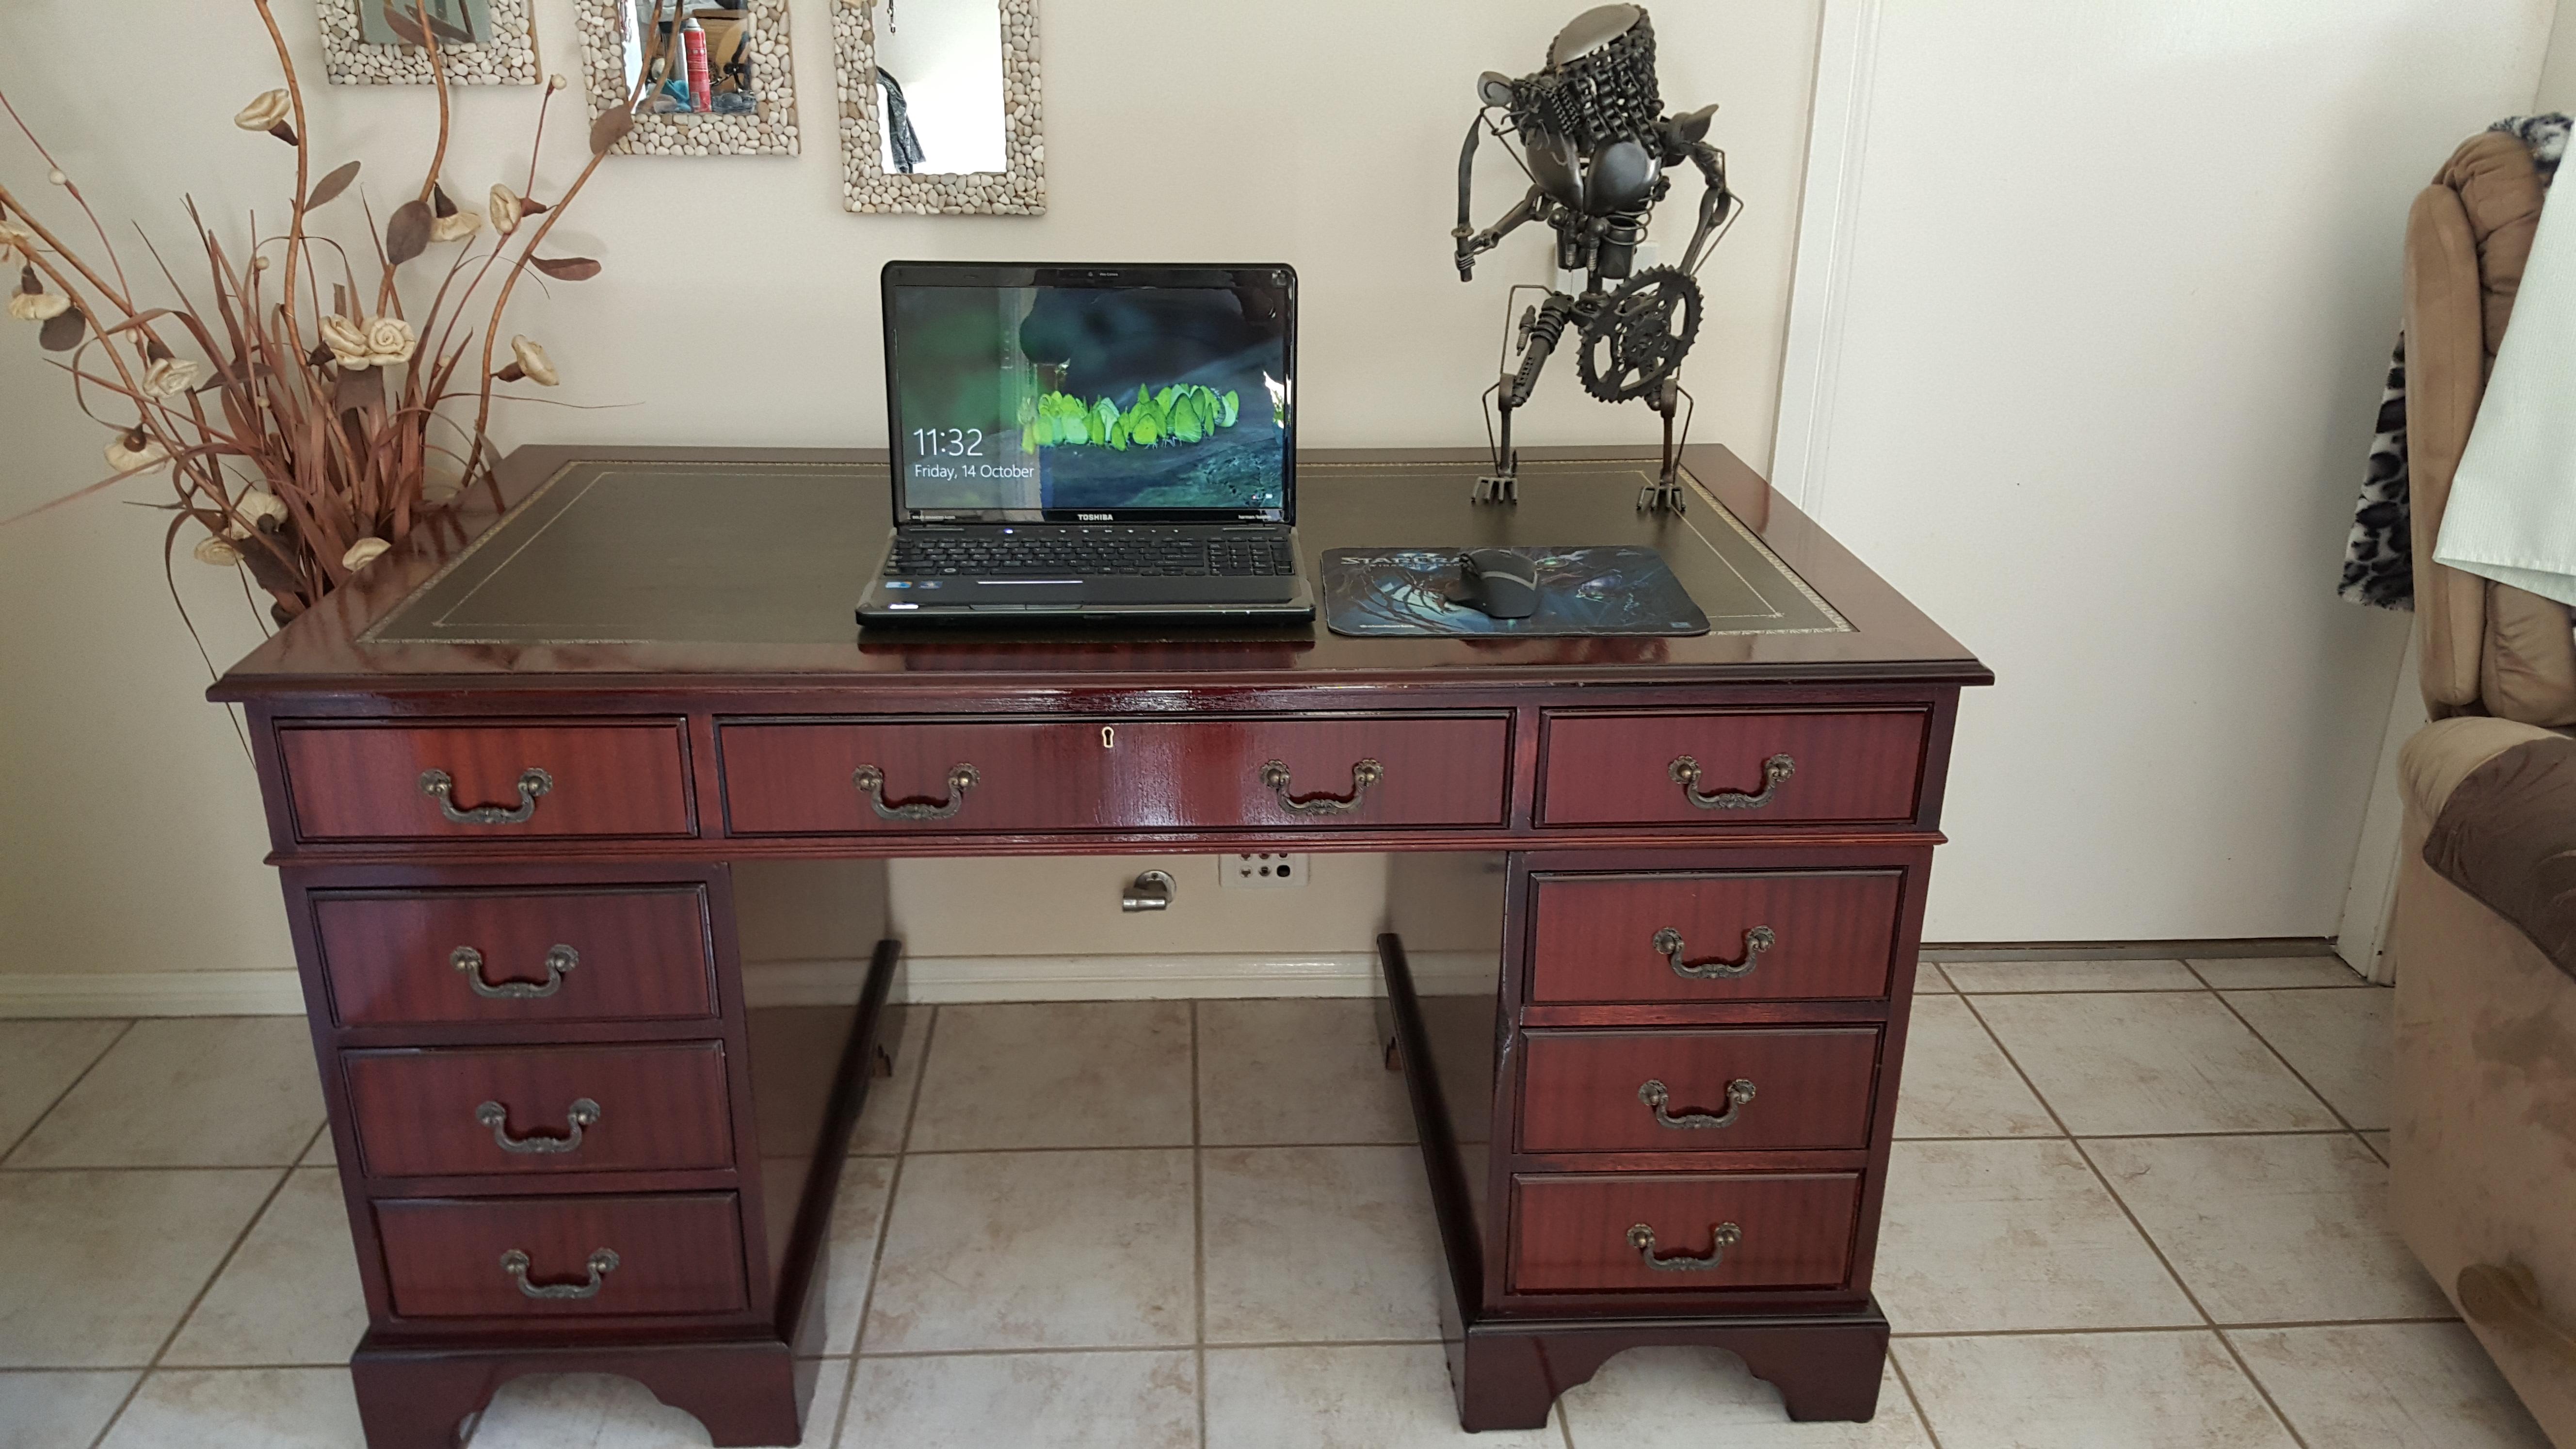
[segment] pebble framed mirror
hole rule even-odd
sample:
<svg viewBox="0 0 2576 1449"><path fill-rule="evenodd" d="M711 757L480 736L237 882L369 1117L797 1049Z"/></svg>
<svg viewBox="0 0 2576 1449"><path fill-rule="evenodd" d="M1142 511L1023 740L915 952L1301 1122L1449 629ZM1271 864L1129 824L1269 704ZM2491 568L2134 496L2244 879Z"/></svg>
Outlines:
<svg viewBox="0 0 2576 1449"><path fill-rule="evenodd" d="M633 103L635 126L610 149L616 154L691 156L799 154L800 142L793 83L787 0L578 0L588 97L593 118Z"/></svg>
<svg viewBox="0 0 2576 1449"><path fill-rule="evenodd" d="M440 41L440 59L450 85L535 85L541 78L531 16L532 0L316 0L327 76L332 83L343 85L432 85L435 79L427 49L404 42L386 13L388 6L415 25L424 12Z"/></svg>
<svg viewBox="0 0 2576 1449"><path fill-rule="evenodd" d="M1036 0L833 0L844 204L852 213L1037 215L1046 210Z"/></svg>

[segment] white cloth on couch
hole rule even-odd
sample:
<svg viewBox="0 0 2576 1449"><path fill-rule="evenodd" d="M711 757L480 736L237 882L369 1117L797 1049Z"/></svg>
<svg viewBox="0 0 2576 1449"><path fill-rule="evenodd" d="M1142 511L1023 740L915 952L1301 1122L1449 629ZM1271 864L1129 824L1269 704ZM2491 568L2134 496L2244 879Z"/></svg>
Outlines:
<svg viewBox="0 0 2576 1449"><path fill-rule="evenodd" d="M2443 564L2576 607L2576 287L2576 206L2543 209L2517 300L2452 487L2434 555Z"/></svg>

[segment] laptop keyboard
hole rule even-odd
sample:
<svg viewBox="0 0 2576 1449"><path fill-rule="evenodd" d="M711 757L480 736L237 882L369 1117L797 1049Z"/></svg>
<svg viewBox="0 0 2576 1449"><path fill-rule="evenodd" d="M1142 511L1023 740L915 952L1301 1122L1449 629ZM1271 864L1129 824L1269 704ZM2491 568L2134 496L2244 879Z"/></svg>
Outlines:
<svg viewBox="0 0 2576 1449"><path fill-rule="evenodd" d="M1136 526L1112 527L1055 527L1015 532L937 533L900 529L886 574L904 577L947 575L998 578L1062 575L1068 577L1153 576L1286 576L1296 571L1286 531L1212 535L1203 531Z"/></svg>

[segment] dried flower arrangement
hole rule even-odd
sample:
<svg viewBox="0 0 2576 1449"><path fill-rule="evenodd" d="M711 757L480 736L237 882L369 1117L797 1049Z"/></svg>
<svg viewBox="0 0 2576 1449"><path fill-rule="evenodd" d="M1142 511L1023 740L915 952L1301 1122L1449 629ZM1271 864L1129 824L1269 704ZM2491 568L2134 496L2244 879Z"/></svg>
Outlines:
<svg viewBox="0 0 2576 1449"><path fill-rule="evenodd" d="M244 132L270 134L295 150L295 194L285 230L263 234L252 216L248 244L237 256L189 209L211 279L211 306L201 307L146 241L175 304L155 307L137 297L104 227L77 186L0 93L0 104L49 168L48 178L97 232L103 268L77 252L4 184L0 184L0 264L21 263L9 316L39 326L41 346L60 355L82 412L111 430L104 454L113 474L18 517L26 518L140 476L166 475L175 492L163 563L192 524L205 534L192 551L204 563L240 568L271 597L273 617L290 621L404 539L419 522L490 476L499 454L487 436L496 382L556 386L560 376L539 343L513 336L499 366L502 316L526 271L569 282L597 275L596 260L538 255L547 235L632 123L631 107L602 114L591 128L588 164L551 204L532 195L548 107L567 82L553 77L539 102L528 176L518 189L495 185L483 210L461 209L440 181L450 134L449 92L439 48L443 28L418 0L380 0L397 32L426 51L439 90L439 130L424 181L379 227L367 208L375 262L362 285L346 246L308 228L314 214L352 188L360 166L352 160L315 180L302 86L269 0L252 0L275 46L285 85L262 94L234 118ZM405 269L437 247L463 243L444 266ZM427 305L407 308L402 283L412 279ZM487 215L496 236L487 248L474 245ZM497 270L499 283L484 312L480 299Z"/></svg>

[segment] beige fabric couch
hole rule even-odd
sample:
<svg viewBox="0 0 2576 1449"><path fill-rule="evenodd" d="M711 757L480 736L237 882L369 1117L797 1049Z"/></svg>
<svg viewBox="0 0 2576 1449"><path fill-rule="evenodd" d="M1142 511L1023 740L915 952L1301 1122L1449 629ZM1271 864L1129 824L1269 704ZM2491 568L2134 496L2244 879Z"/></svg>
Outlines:
<svg viewBox="0 0 2576 1449"><path fill-rule="evenodd" d="M2521 141L2492 131L2464 143L2413 205L2406 246L2406 338L2413 551L2422 690L2434 721L2401 754L2406 831L2388 954L2396 985L2392 1200L2398 1228L2560 1449L2576 1449L2576 984L2511 924L2427 866L2422 847L2446 799L2478 765L2555 727L2576 726L2576 639L2564 605L2435 564L2432 551L2451 484L2511 312L2545 193Z"/></svg>
<svg viewBox="0 0 2576 1449"><path fill-rule="evenodd" d="M2392 1203L2399 1230L2560 1449L2576 1449L2576 986L2520 930L2433 871L2422 856L2426 837L2450 792L2483 762L2546 731L2493 717L2436 721L2408 742L2400 759L2406 821L2397 910L2388 948L2396 973Z"/></svg>

